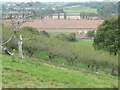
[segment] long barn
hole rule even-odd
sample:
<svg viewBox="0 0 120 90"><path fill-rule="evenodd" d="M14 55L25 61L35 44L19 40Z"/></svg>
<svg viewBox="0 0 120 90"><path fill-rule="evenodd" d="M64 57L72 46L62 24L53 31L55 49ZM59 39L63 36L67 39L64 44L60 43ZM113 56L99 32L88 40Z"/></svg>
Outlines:
<svg viewBox="0 0 120 90"><path fill-rule="evenodd" d="M102 24L103 20L35 20L32 22L28 22L22 25L23 26L29 26L35 28L39 31L54 32L74 32L87 31L85 32L90 31L96 31L98 26L101 24Z"/></svg>

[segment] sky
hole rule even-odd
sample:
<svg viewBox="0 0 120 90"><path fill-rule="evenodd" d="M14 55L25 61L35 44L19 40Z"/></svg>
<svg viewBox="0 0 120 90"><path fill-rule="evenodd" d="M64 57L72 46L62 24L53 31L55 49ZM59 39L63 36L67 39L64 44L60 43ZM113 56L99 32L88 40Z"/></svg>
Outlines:
<svg viewBox="0 0 120 90"><path fill-rule="evenodd" d="M31 1L36 2L34 1L47 2L83 2L96 1L104 1L102 0L0 0L0 1L4 1L17 2L26 2Z"/></svg>

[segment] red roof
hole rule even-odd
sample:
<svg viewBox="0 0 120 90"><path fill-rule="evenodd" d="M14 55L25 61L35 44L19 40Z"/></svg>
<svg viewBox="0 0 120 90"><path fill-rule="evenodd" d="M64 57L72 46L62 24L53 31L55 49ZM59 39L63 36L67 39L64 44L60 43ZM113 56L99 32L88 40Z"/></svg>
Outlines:
<svg viewBox="0 0 120 90"><path fill-rule="evenodd" d="M22 12L14 11L10 11L12 12L8 12L8 14L13 14L24 13L29 13L27 12Z"/></svg>
<svg viewBox="0 0 120 90"><path fill-rule="evenodd" d="M65 28L63 29L68 28L72 29L73 27L73 29L76 28L82 28L86 29L87 28L91 28L96 29L101 23L102 25L103 20L34 20L34 22L28 22L23 25L24 26L30 26L36 28Z"/></svg>
<svg viewBox="0 0 120 90"><path fill-rule="evenodd" d="M7 13L11 14L15 14L20 13L16 11L12 11Z"/></svg>

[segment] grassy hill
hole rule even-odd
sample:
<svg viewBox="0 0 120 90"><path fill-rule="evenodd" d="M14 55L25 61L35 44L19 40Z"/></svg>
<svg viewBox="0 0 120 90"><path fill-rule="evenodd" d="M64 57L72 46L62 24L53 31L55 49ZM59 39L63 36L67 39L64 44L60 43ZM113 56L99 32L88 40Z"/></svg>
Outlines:
<svg viewBox="0 0 120 90"><path fill-rule="evenodd" d="M101 74L99 75L94 74L96 73L88 73L86 69L86 71L82 70L77 71L77 70L70 69L61 67L55 66L49 63L42 62L41 60L29 59L20 59L16 57L14 58L6 55L2 55L3 59L2 57L3 74L3 78L2 84L3 82L3 88L106 88L117 87L118 83L118 78L114 76Z"/></svg>

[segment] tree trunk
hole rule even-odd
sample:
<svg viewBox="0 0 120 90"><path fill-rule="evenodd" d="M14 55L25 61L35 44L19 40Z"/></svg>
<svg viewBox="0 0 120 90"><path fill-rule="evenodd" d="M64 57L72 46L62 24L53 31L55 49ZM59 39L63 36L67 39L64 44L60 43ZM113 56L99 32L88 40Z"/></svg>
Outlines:
<svg viewBox="0 0 120 90"><path fill-rule="evenodd" d="M18 44L19 56L21 58L23 58L22 47L23 42L22 41L22 35L20 35L20 41L19 39Z"/></svg>
<svg viewBox="0 0 120 90"><path fill-rule="evenodd" d="M58 19L60 19L60 13L58 13Z"/></svg>
<svg viewBox="0 0 120 90"><path fill-rule="evenodd" d="M71 59L69 57L68 62L68 63L71 67Z"/></svg>
<svg viewBox="0 0 120 90"><path fill-rule="evenodd" d="M52 20L53 16L52 13L50 17Z"/></svg>
<svg viewBox="0 0 120 90"><path fill-rule="evenodd" d="M23 58L22 47L22 43L23 45L22 41L19 41L18 44L19 56L21 58Z"/></svg>
<svg viewBox="0 0 120 90"><path fill-rule="evenodd" d="M113 67L111 74L114 75L115 73L114 74L115 69Z"/></svg>
<svg viewBox="0 0 120 90"><path fill-rule="evenodd" d="M94 65L91 65L92 69L93 72Z"/></svg>
<svg viewBox="0 0 120 90"><path fill-rule="evenodd" d="M118 69L118 76L120 80L120 69Z"/></svg>
<svg viewBox="0 0 120 90"><path fill-rule="evenodd" d="M52 54L50 54L48 55L50 62L53 62L53 58L54 59L56 55Z"/></svg>
<svg viewBox="0 0 120 90"><path fill-rule="evenodd" d="M67 13L64 13L64 19L67 19Z"/></svg>
<svg viewBox="0 0 120 90"><path fill-rule="evenodd" d="M80 20L81 18L81 12L80 14Z"/></svg>
<svg viewBox="0 0 120 90"><path fill-rule="evenodd" d="M98 72L98 70L99 66L97 64L96 68L96 72Z"/></svg>
<svg viewBox="0 0 120 90"><path fill-rule="evenodd" d="M90 64L87 65L88 69L90 68Z"/></svg>

